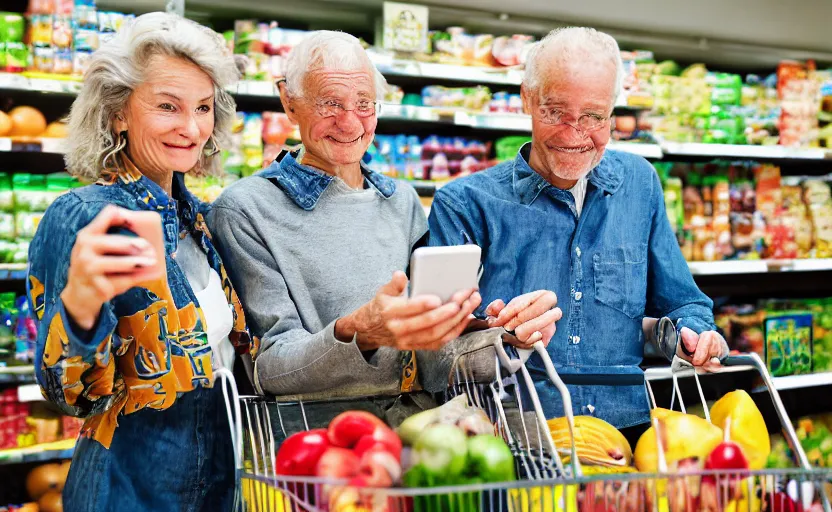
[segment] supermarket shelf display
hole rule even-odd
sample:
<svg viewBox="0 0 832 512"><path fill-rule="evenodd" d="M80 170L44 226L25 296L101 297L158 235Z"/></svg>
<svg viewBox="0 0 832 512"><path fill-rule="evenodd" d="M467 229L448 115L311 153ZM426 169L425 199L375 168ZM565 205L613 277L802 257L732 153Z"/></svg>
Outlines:
<svg viewBox="0 0 832 512"><path fill-rule="evenodd" d="M765 299L753 304L729 304L718 307L715 312L716 324L724 334L730 348L739 352L756 352L766 361L772 376L778 377L799 376L826 372L827 378L814 382L807 381L802 385L832 385L832 360L832 298L819 299ZM801 387L797 378L786 379L781 382L782 389Z"/></svg>
<svg viewBox="0 0 832 512"><path fill-rule="evenodd" d="M17 295L13 292L2 292L0 296L0 374L4 377L9 377L9 381L17 380L10 377L22 377L31 378L31 371L35 356L35 346L37 338L37 328L26 297ZM4 380L1 376L0 383Z"/></svg>
<svg viewBox="0 0 832 512"><path fill-rule="evenodd" d="M737 161L715 161L707 164L672 163L658 162L654 164L663 182L667 213L688 261L714 261L728 259L757 260L761 259L788 260L796 258L832 258L832 202L828 178L781 177L780 168L774 165Z"/></svg>

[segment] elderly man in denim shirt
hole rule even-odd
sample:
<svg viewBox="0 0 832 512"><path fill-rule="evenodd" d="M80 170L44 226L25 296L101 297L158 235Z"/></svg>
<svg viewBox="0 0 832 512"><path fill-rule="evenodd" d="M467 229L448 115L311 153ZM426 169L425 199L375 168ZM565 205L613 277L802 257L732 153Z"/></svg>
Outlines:
<svg viewBox="0 0 832 512"><path fill-rule="evenodd" d="M712 301L697 289L669 224L659 179L652 166L641 157L605 149L610 137L610 118L624 74L617 44L610 36L584 27L552 31L533 51L528 60L522 90L524 107L533 117L532 141L521 149L516 158L475 175L452 182L437 192L429 220L431 245L452 245L473 242L483 248L482 305L477 313L488 318L490 326L500 326L504 301L535 289L554 290L563 313L556 332L550 326L528 325L517 336L529 337L527 330L545 334L542 339L565 382L569 385L575 414L594 415L622 429L649 421L649 410L641 368L644 352L644 317L670 317L681 331L683 347L663 347L668 359L676 354L699 366L714 369L728 348L723 338L713 330ZM546 379L540 359L534 354L529 361L547 417L563 416L563 405L556 390ZM517 325L504 325L510 331Z"/></svg>

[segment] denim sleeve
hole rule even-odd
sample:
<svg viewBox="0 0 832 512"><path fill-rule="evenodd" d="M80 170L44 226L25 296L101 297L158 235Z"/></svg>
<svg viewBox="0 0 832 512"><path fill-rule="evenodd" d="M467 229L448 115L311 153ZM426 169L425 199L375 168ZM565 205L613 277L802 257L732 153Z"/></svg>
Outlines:
<svg viewBox="0 0 832 512"><path fill-rule="evenodd" d="M462 245L468 243L477 243L475 234L463 208L458 206L446 188L437 191L432 203L428 221L429 233L429 246L445 246Z"/></svg>
<svg viewBox="0 0 832 512"><path fill-rule="evenodd" d="M111 303L106 303L102 308L96 325L87 332L76 326L68 314L60 296L66 284L72 250L78 231L94 218L103 205L88 205L71 193L60 197L47 211L30 246L29 255L30 266L27 281L27 293L31 309L35 312L38 329L36 352L36 376L44 395L67 415L85 417L99 414L109 407L109 397L114 395L115 362L111 351L114 331L118 322Z"/></svg>
<svg viewBox="0 0 832 512"><path fill-rule="evenodd" d="M481 243L464 207L460 206L447 189L442 189L437 191L431 206L431 210L428 221L429 233L428 246L450 246L474 243L482 247ZM474 312L474 316L484 320L487 304L483 303Z"/></svg>
<svg viewBox="0 0 832 512"><path fill-rule="evenodd" d="M648 291L646 315L657 318L667 316L675 322L678 328L687 327L698 333L715 329L713 314L713 302L697 286L689 270L667 216L662 189L658 176L651 168L650 198L653 204L653 211L648 249L649 253L648 266Z"/></svg>
<svg viewBox="0 0 832 512"><path fill-rule="evenodd" d="M243 305L252 335L261 338L259 350L255 356L255 385L259 391L281 396L334 396L338 391L355 390L356 386L366 384L367 389L398 389L398 372L383 371L390 366L398 367L398 352L391 348L380 347L369 363L355 343L343 343L335 337L334 320L317 332L309 332L305 327L276 260L256 229L256 225L244 212L215 203L208 218L208 223L214 242Z"/></svg>

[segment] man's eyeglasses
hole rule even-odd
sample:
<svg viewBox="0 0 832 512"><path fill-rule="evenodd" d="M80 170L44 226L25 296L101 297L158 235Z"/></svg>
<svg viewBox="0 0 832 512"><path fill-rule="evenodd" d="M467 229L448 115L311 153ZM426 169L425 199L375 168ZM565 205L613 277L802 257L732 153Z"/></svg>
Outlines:
<svg viewBox="0 0 832 512"><path fill-rule="evenodd" d="M318 101L315 104L317 114L322 117L335 117L346 111L353 111L358 117L365 118L374 116L378 113L379 103L375 101L363 100L357 101L351 109L338 102L333 100Z"/></svg>
<svg viewBox="0 0 832 512"><path fill-rule="evenodd" d="M556 108L541 106L539 109L539 119L542 123L550 125L567 124L582 131L589 132L603 128L610 118L599 114L584 114L577 119L577 123L568 122L565 118L569 116L564 112Z"/></svg>

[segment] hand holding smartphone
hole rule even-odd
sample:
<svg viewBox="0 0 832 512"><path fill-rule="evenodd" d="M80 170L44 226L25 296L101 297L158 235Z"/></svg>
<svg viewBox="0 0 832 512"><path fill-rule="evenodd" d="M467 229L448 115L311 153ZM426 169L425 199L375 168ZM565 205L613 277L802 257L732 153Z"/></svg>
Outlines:
<svg viewBox="0 0 832 512"><path fill-rule="evenodd" d="M64 306L74 321L83 329L91 329L96 323L102 306L116 296L134 287L145 285L166 277L165 250L161 216L156 212L128 210L109 205L103 210L84 228L78 232L72 249L66 285L60 296Z"/></svg>

